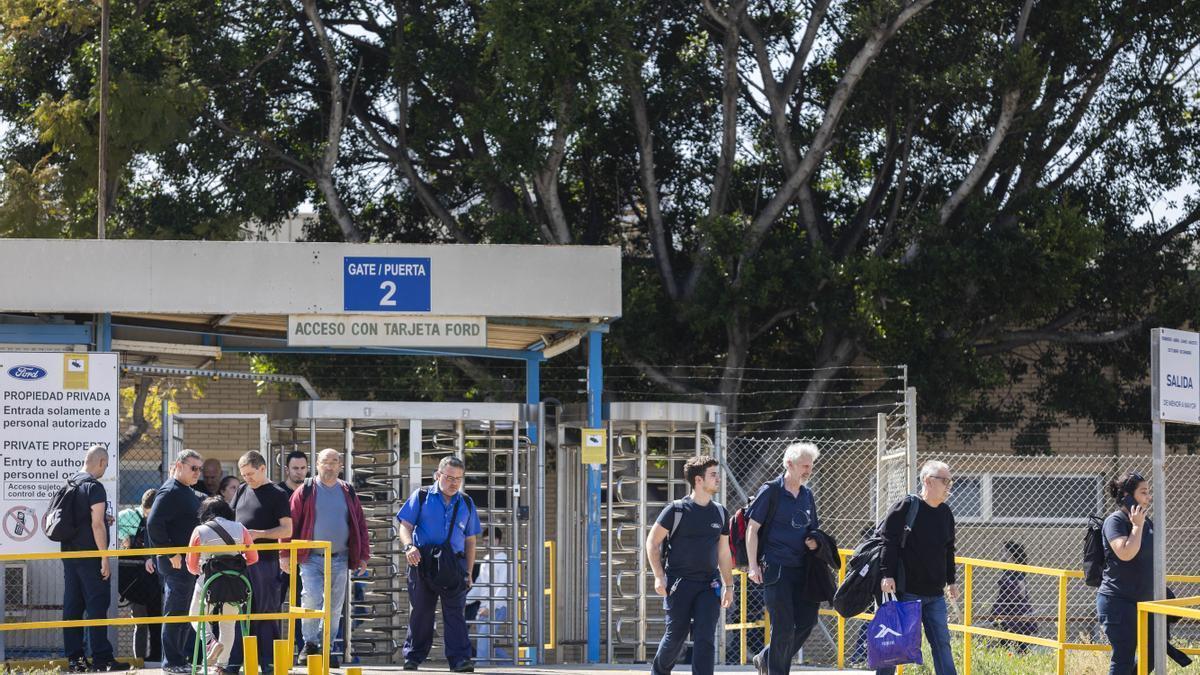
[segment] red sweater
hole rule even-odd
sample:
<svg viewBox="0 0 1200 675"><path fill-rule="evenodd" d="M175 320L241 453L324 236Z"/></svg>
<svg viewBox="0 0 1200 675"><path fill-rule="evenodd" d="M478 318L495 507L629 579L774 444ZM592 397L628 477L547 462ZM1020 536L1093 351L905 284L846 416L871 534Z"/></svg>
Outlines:
<svg viewBox="0 0 1200 675"><path fill-rule="evenodd" d="M361 502L353 488L346 482L339 479L338 484L345 495L350 522L349 527L348 546L349 568L353 569L370 558L370 543ZM311 541L315 525L315 515L316 499L313 484L314 478L305 479L304 484L293 492L290 501L291 514L293 522L294 539ZM298 562L306 562L313 549L297 550Z"/></svg>

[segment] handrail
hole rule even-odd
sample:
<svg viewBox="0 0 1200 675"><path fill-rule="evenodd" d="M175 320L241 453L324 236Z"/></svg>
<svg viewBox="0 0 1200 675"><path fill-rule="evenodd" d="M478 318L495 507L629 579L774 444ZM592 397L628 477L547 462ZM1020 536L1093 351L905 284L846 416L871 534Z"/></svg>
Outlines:
<svg viewBox="0 0 1200 675"><path fill-rule="evenodd" d="M543 595L549 598L549 631L548 642L543 645L544 650L552 650L557 648L557 637L556 624L557 616L556 609L557 587L556 564L556 543L552 540L544 540L544 548L548 551L549 565L549 586L543 590Z"/></svg>
<svg viewBox="0 0 1200 675"><path fill-rule="evenodd" d="M1061 675L1066 672L1065 660L1068 651L1111 651L1110 645L1068 642L1068 580L1084 578L1082 570L1044 567L969 557L956 556L955 563L963 566L963 624L949 624L949 630L962 634L964 642L963 659L963 675L971 675L973 663L973 637L987 637L1049 648L1056 651L1056 674ZM1057 578L1057 599L1055 616L1056 638L1046 638L972 625L975 618L974 572L976 568L1014 571ZM769 640L770 618L764 606L762 620L747 622L748 586L745 571L735 569L734 574L742 578L739 596L739 622L725 624L725 629L740 631L740 664L746 665L747 642L746 631L752 628L764 628L765 639ZM1200 605L1200 596L1167 601L1139 603L1139 651L1144 654L1142 641L1146 615L1156 613L1195 619L1200 619L1200 609L1191 609L1191 605ZM847 619L828 609L820 609L819 614L837 617L837 668L845 668L846 634ZM853 555L853 550L841 548L839 552L840 564L837 575L839 584L845 577L848 558ZM1199 575L1167 575L1167 581L1174 583L1200 583ZM874 614L864 613L851 618L857 620L870 620ZM1180 650L1190 655L1200 654L1200 649L1187 648ZM1146 675L1141 669L1146 662L1144 657L1139 659L1139 675Z"/></svg>
<svg viewBox="0 0 1200 675"><path fill-rule="evenodd" d="M1200 609L1192 609L1196 605L1200 605L1200 596L1187 597L1157 601L1145 601L1137 603L1137 675L1147 675L1153 646L1149 644L1149 628L1148 623L1150 616L1156 614L1172 617L1192 619L1200 619ZM1194 650L1182 649L1185 653L1192 654Z"/></svg>
<svg viewBox="0 0 1200 675"><path fill-rule="evenodd" d="M167 624L229 620L240 621L322 619L323 638L321 655L310 655L309 675L328 675L331 615L329 602L324 602L322 610L308 610L294 606L296 577L295 570L297 556L289 556L292 572L289 582L289 597L292 601L288 612L226 614L92 619L26 622L0 622L0 632L6 631L153 624ZM332 569L331 543L326 541L293 540L288 542L256 544L212 545L185 547L164 547L110 550L70 551L40 553L0 554L0 563L12 561L137 557L156 555L185 555L189 553L241 553L247 551L285 551L316 550L324 553L324 598L331 597ZM246 657L243 667L247 675L257 675L258 668L254 636L244 635ZM286 666L290 666L291 649L288 649Z"/></svg>

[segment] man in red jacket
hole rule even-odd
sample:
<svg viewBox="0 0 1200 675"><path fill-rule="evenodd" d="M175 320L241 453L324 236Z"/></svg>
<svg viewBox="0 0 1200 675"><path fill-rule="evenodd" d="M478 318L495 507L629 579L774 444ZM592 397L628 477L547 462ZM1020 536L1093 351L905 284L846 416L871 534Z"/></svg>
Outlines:
<svg viewBox="0 0 1200 675"><path fill-rule="evenodd" d="M316 478L308 478L291 496L290 504L296 539L331 542L331 625L328 630L331 640L336 636L341 622L348 586L348 570L365 571L370 557L370 549L364 513L358 496L350 484L338 478L343 466L341 454L330 447L319 452ZM323 609L324 569L324 553L312 550L299 550L297 554L303 589L301 604L306 609ZM304 619L302 623L305 656L321 652L322 625L320 619ZM331 654L329 667L339 668L338 660Z"/></svg>

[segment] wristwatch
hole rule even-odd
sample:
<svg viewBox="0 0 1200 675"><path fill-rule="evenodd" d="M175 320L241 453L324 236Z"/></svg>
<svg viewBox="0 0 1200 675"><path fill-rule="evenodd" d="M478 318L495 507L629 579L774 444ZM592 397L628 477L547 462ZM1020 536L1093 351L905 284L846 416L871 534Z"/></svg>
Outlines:
<svg viewBox="0 0 1200 675"><path fill-rule="evenodd" d="M410 543L408 543L403 547L402 552L406 554L412 549L414 548L414 544Z"/></svg>

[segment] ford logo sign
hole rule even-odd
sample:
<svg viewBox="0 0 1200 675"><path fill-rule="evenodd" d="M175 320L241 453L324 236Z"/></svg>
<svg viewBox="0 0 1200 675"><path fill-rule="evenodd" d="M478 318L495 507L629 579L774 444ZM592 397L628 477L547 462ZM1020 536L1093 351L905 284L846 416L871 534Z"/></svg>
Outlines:
<svg viewBox="0 0 1200 675"><path fill-rule="evenodd" d="M31 381L41 379L47 375L47 371L37 366L25 365L21 365L10 368L8 371L9 376L15 379Z"/></svg>

